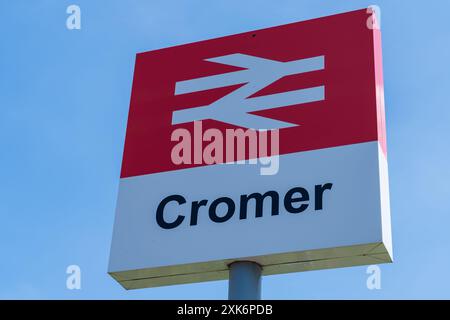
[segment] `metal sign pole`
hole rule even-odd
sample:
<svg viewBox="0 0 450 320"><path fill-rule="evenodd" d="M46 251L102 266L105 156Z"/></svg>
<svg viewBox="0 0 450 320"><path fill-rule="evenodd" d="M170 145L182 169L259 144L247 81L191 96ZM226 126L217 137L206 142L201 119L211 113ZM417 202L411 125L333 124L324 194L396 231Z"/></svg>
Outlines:
<svg viewBox="0 0 450 320"><path fill-rule="evenodd" d="M234 262L229 265L229 285L228 296L229 300L261 300L261 266L255 262L245 261L237 261L239 262Z"/></svg>

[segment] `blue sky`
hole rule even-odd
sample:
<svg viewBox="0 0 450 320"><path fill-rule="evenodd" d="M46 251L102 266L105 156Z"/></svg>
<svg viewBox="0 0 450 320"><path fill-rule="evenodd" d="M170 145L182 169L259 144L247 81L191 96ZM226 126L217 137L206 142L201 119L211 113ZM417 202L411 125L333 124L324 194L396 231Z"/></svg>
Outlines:
<svg viewBox="0 0 450 320"><path fill-rule="evenodd" d="M126 291L106 274L133 71L135 53L200 40L362 8L374 3L369 1L103 1L1 0L0 5L0 167L0 276L0 298L129 299L227 299L227 281L221 281ZM263 299L343 298L371 299L414 298L450 298L450 181L450 104L448 93L450 89L450 29L448 25L449 1L376 1L381 8L393 236L395 263L382 266L381 290L367 290L366 285L366 266L272 276L263 278ZM82 290L66 290L66 266L78 264L82 271ZM82 14L81 30L66 30L66 7L71 4L80 5Z"/></svg>

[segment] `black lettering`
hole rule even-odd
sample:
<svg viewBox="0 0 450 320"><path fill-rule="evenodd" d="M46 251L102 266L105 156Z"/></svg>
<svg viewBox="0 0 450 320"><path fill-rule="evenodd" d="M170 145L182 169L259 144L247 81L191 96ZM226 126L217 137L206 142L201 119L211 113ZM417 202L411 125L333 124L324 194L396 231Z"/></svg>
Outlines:
<svg viewBox="0 0 450 320"><path fill-rule="evenodd" d="M255 199L255 217L263 217L263 202L266 197L271 196L271 201L272 207L271 209L272 215L279 215L279 194L275 191L268 191L262 195L259 193L253 193L249 195L240 195L240 219L247 219L247 205L249 199Z"/></svg>
<svg viewBox="0 0 450 320"><path fill-rule="evenodd" d="M322 210L323 208L323 194L325 190L331 190L333 184L331 183L327 183L323 185L316 185L315 188L315 210Z"/></svg>
<svg viewBox="0 0 450 320"><path fill-rule="evenodd" d="M218 223L220 223L228 221L233 215L235 211L235 205L234 201L230 198L226 197L222 197L217 199L212 202L210 207L209 208L209 216L212 221ZM217 216L217 206L221 203L225 203L227 206L227 211L225 215L221 217Z"/></svg>
<svg viewBox="0 0 450 320"><path fill-rule="evenodd" d="M186 199L182 196L178 195L172 195L163 199L158 206L156 213L156 220L159 226L164 229L171 229L175 228L180 225L183 221L184 220L184 216L179 214L175 221L170 223L165 221L164 218L164 209L168 202L175 201L179 203L177 204L182 204L186 203Z"/></svg>
<svg viewBox="0 0 450 320"><path fill-rule="evenodd" d="M291 204L295 203L309 201L309 195L307 190L301 187L297 187L290 189L286 194L284 198L284 205L286 209L289 213L300 213L307 209L307 208L309 204L302 204L297 208L296 208ZM294 198L294 194L297 194L295 193L300 193L300 197L298 197Z"/></svg>
<svg viewBox="0 0 450 320"><path fill-rule="evenodd" d="M190 221L190 226L197 225L198 215L199 208L202 206L206 206L208 201L206 200L202 200L200 201L196 201L192 202L191 214Z"/></svg>

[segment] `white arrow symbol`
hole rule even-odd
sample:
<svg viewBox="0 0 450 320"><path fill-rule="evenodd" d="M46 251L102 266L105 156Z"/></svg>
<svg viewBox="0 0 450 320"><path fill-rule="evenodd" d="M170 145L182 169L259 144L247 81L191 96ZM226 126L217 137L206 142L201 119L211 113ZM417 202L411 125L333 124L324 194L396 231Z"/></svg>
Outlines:
<svg viewBox="0 0 450 320"><path fill-rule="evenodd" d="M171 124L177 124L208 119L212 119L252 129L279 129L298 125L250 114L250 112L325 100L325 87L321 86L250 98L248 97L285 76L324 69L324 56L315 57L286 62L281 62L243 54L232 54L205 60L208 61L245 68L244 70L177 82L175 90L176 95L206 90L239 84L245 84L234 91L209 105L174 111Z"/></svg>

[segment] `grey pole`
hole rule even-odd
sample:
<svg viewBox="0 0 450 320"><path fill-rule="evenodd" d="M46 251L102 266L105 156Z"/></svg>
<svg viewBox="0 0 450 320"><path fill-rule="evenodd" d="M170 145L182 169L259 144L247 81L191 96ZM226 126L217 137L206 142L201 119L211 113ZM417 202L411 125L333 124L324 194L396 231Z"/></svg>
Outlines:
<svg viewBox="0 0 450 320"><path fill-rule="evenodd" d="M261 300L261 266L255 262L245 261L238 261L230 264L229 267L229 285L228 296L229 300Z"/></svg>

